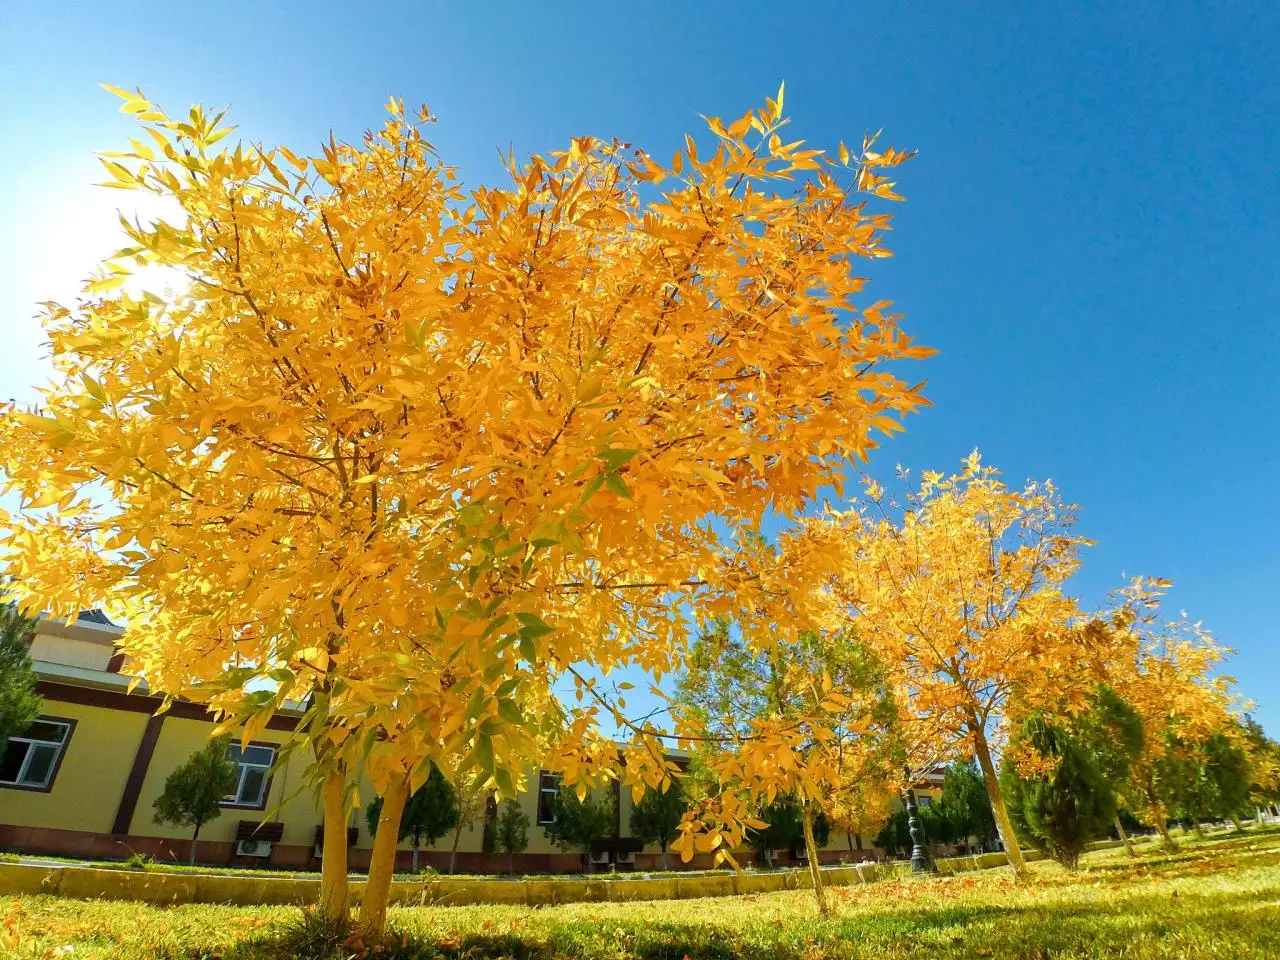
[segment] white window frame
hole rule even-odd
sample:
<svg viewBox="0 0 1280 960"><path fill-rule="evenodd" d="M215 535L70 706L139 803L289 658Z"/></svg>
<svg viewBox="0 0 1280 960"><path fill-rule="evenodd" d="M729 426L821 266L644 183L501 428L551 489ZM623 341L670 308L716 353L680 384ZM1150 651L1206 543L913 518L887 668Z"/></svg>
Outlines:
<svg viewBox="0 0 1280 960"><path fill-rule="evenodd" d="M273 744L251 742L242 749L239 744L232 744L228 749L228 756L237 766L236 789L224 797L221 806L238 808L261 809L265 808L271 783L271 770L276 757L277 747ZM251 770L258 770L263 772L261 791L257 799L247 799L243 796L246 778ZM254 747L271 751L271 759L265 764L244 759L244 751ZM240 757L232 759L231 752L239 749Z"/></svg>
<svg viewBox="0 0 1280 960"><path fill-rule="evenodd" d="M537 825L544 826L554 823L554 815L549 819L543 819L542 799L544 794L552 795L551 807L554 811L554 804L560 793L561 778L559 774L554 774L543 770L539 772L538 799L536 813ZM552 786L544 786L549 782Z"/></svg>
<svg viewBox="0 0 1280 960"><path fill-rule="evenodd" d="M74 728L74 722L67 719L40 716L32 723L43 723L63 727L63 734L59 741L40 739L24 735L16 735L9 737L5 745L5 751L13 743L24 743L29 746L18 772L16 780L0 780L0 787L45 791L50 790L57 773ZM32 782L24 780L36 751L34 747L53 747L54 757L43 780L39 782Z"/></svg>

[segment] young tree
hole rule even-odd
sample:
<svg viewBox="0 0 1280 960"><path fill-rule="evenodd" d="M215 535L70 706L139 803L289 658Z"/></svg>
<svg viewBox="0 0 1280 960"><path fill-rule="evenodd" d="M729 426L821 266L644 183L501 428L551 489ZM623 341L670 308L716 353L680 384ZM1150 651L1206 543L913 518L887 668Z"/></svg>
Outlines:
<svg viewBox="0 0 1280 960"><path fill-rule="evenodd" d="M2 755L9 737L21 733L35 720L39 712L40 701L36 691L36 679L32 669L28 641L37 621L22 614L15 605L5 600L4 584L0 583L0 755Z"/></svg>
<svg viewBox="0 0 1280 960"><path fill-rule="evenodd" d="M677 834L677 827L688 807L682 780L673 778L664 789L648 790L632 808L629 821L632 834L646 844L654 843L659 846L661 869L665 871L668 867L667 850Z"/></svg>
<svg viewBox="0 0 1280 960"><path fill-rule="evenodd" d="M720 619L699 635L693 646L676 697L677 712L693 730L721 784L732 786L760 811L746 836L763 852L790 844L791 817L805 842L815 896L821 914L828 914L814 833L816 822L828 823L825 810L857 806L850 793L874 771L901 770L899 744L891 735L896 712L884 686L882 668L849 633L823 634L808 631L791 636L772 633L770 643L761 642L751 629ZM743 551L752 566L776 569L787 564L787 550L751 541ZM788 824L772 824L767 816L789 817ZM686 838L683 853L693 852Z"/></svg>
<svg viewBox="0 0 1280 960"><path fill-rule="evenodd" d="M591 873L591 847L597 841L614 835L616 808L612 797L600 799L588 794L580 798L574 790L562 789L557 796L553 809L553 822L545 826L544 831L549 840L562 849L580 849L582 853L585 872Z"/></svg>
<svg viewBox="0 0 1280 960"><path fill-rule="evenodd" d="M456 827L460 818L460 809L457 792L437 767L433 766L425 783L407 799L399 819L397 839L401 842L407 839L412 843L412 873L419 873L419 854L422 843L430 845ZM370 833L376 838L381 825L380 820L385 805L382 797L376 797L368 806L366 813Z"/></svg>
<svg viewBox="0 0 1280 960"><path fill-rule="evenodd" d="M473 829L485 814L491 792L482 777L474 771L459 776L455 781L454 787L458 806L458 816L454 829L448 869L450 874L456 873L456 857L461 836L464 830Z"/></svg>
<svg viewBox="0 0 1280 960"><path fill-rule="evenodd" d="M1250 784L1250 801L1259 808L1280 802L1280 744L1268 737L1264 728L1246 713L1242 719L1242 728L1251 771Z"/></svg>
<svg viewBox="0 0 1280 960"><path fill-rule="evenodd" d="M1096 676L1135 710L1142 723L1142 749L1131 762L1126 798L1143 819L1156 827L1166 850L1177 849L1166 824L1176 808L1186 808L1188 792L1200 790L1191 771L1193 754L1200 744L1232 723L1230 678L1214 674L1225 653L1204 628L1185 620L1165 621L1160 615L1161 600L1171 583L1167 580L1138 577L1116 595L1114 609L1081 631Z"/></svg>
<svg viewBox="0 0 1280 960"><path fill-rule="evenodd" d="M1086 692L1073 675L1077 667L1071 623L1077 608L1061 587L1079 565L1079 553L1088 542L1071 531L1076 516L1050 483L1030 483L1020 491L1007 488L974 452L957 476L928 473L901 510L874 481L867 485L867 507L832 518L826 538L845 538L837 582L824 585L855 631L889 669L905 710L943 725L944 741L963 737L982 771L994 818L1016 877L1026 870L997 779L990 741L994 726L1012 709L1025 712L1040 704L1082 700Z"/></svg>
<svg viewBox="0 0 1280 960"><path fill-rule="evenodd" d="M1027 752L1029 757L1005 761L1001 771L1001 781L1012 821L1020 836L1071 870L1075 870L1088 842L1103 833L1116 817L1115 792L1095 758L1077 733L1065 723L1052 721L1041 714L1035 714L1023 722L1010 741L1010 753ZM1029 773L1019 769L1021 759L1029 760L1032 768Z"/></svg>
<svg viewBox="0 0 1280 960"><path fill-rule="evenodd" d="M528 828L530 824L529 816L523 812L516 800L506 800L496 825L495 838L497 849L507 853L510 873L515 873L514 856L523 852L528 846Z"/></svg>
<svg viewBox="0 0 1280 960"><path fill-rule="evenodd" d="M347 922L345 822L356 790L350 774L376 744L389 758L370 766L392 820L430 765L475 766L505 797L540 743L556 742L552 760L575 787L606 775L653 787L670 776L654 733L645 729L625 757L603 746L596 699L565 708L553 694L567 671L590 693L582 667L670 670L684 641L690 600L732 587L716 563L724 533L755 528L767 512L797 513L924 400L884 366L931 352L913 345L883 303L863 302L859 262L883 256L888 217L867 207L868 198L898 199L884 173L909 155L871 145L830 155L781 140L782 96L728 124L710 119L710 150L689 138L669 168L617 141L582 137L522 165L509 156L505 183L464 190L415 121L393 100L386 124L354 145L329 140L319 155L224 141L231 129L199 107L173 119L139 93L117 91L145 127L144 143L104 158L112 186L157 194L182 212L169 222L127 224L129 245L105 262L74 309L51 304L44 322L58 376L36 412L6 408L0 418L0 469L24 509L2 523L4 548L26 602L61 617L108 601L129 618L122 646L151 689L205 703L252 734L286 702L309 703L297 742L311 748L324 800L323 915ZM373 935L382 930L395 850L390 840L375 850L361 920ZM140 294L124 282L139 265L178 272L178 289Z"/></svg>
<svg viewBox="0 0 1280 960"><path fill-rule="evenodd" d="M228 758L228 741L224 738L214 738L168 775L162 793L154 802L155 822L172 824L192 828L188 863L195 864L196 844L201 827L221 814L221 802L236 789L237 766Z"/></svg>

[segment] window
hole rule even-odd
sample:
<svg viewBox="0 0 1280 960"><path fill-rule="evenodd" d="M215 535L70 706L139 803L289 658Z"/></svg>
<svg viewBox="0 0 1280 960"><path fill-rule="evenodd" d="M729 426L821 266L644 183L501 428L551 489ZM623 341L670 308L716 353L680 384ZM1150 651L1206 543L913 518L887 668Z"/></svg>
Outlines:
<svg viewBox="0 0 1280 960"><path fill-rule="evenodd" d="M560 786L560 776L542 770L539 775L539 786L537 810L537 823L542 826L554 822L555 805L559 794Z"/></svg>
<svg viewBox="0 0 1280 960"><path fill-rule="evenodd" d="M932 796L924 795L917 797L917 806L920 808L927 808L932 806Z"/></svg>
<svg viewBox="0 0 1280 960"><path fill-rule="evenodd" d="M235 790L224 798L224 805L264 809L270 782L270 769L274 759L275 747L267 744L252 744L242 748L238 743L228 747L228 759L237 765L237 785Z"/></svg>
<svg viewBox="0 0 1280 960"><path fill-rule="evenodd" d="M75 724L72 720L40 716L23 734L10 737L0 759L0 786L46 791L50 789Z"/></svg>

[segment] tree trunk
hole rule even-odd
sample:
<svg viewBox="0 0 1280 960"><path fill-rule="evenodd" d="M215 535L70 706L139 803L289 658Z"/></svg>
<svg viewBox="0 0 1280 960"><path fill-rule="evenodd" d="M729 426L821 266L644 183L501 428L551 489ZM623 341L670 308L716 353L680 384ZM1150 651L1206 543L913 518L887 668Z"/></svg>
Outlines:
<svg viewBox="0 0 1280 960"><path fill-rule="evenodd" d="M1114 824L1116 828L1119 838L1122 842L1128 856L1132 858L1137 856L1136 855L1133 845L1125 830L1118 813L1114 819Z"/></svg>
<svg viewBox="0 0 1280 960"><path fill-rule="evenodd" d="M802 806L802 823L805 846L808 859L811 878L819 913L823 917L828 917L830 913L829 905L826 897L821 874L819 852L816 845L813 832L813 816L811 804L805 802Z"/></svg>
<svg viewBox="0 0 1280 960"><path fill-rule="evenodd" d="M590 875L592 872L591 856L589 846L584 852L583 856L584 870L585 874Z"/></svg>
<svg viewBox="0 0 1280 960"><path fill-rule="evenodd" d="M1016 835L1013 828L995 772L985 732L975 715L971 714L969 722L970 730L974 740L975 751L982 771L998 832L1005 849L1011 869L1016 880L1026 876L1027 870Z"/></svg>
<svg viewBox="0 0 1280 960"><path fill-rule="evenodd" d="M1233 824L1234 828L1237 833L1244 833L1244 827L1238 815L1232 813L1229 818Z"/></svg>
<svg viewBox="0 0 1280 960"><path fill-rule="evenodd" d="M463 825L461 819L454 833L453 843L451 849L448 870L449 874L452 875L456 873L456 857Z"/></svg>
<svg viewBox="0 0 1280 960"><path fill-rule="evenodd" d="M668 863L667 844L664 843L661 848L660 853L660 869L665 872L669 869Z"/></svg>
<svg viewBox="0 0 1280 960"><path fill-rule="evenodd" d="M847 842L849 851L852 857L855 853L855 844L853 834L852 832L847 832Z"/></svg>
<svg viewBox="0 0 1280 960"><path fill-rule="evenodd" d="M419 873L420 854L419 839L415 836L412 850L411 869L411 873L415 875Z"/></svg>
<svg viewBox="0 0 1280 960"><path fill-rule="evenodd" d="M508 850L508 857L509 873L513 875L515 874L514 863L514 852Z"/></svg>
<svg viewBox="0 0 1280 960"><path fill-rule="evenodd" d="M391 781L383 798L360 915L360 925L372 942L379 940L385 932L386 914L399 839L400 822L408 793L408 776L402 776Z"/></svg>
<svg viewBox="0 0 1280 960"><path fill-rule="evenodd" d="M189 865L194 866L196 862L196 845L198 837L202 824L196 823L194 829L193 834L191 839L189 855Z"/></svg>
<svg viewBox="0 0 1280 960"><path fill-rule="evenodd" d="M1200 839L1204 839L1205 835L1197 816L1197 818L1192 818L1192 826L1195 836Z"/></svg>
<svg viewBox="0 0 1280 960"><path fill-rule="evenodd" d="M347 816L345 804L345 775L341 765L326 771L322 787L324 818L321 876L320 910L325 920L334 925L345 927L349 921L348 910L347 853Z"/></svg>

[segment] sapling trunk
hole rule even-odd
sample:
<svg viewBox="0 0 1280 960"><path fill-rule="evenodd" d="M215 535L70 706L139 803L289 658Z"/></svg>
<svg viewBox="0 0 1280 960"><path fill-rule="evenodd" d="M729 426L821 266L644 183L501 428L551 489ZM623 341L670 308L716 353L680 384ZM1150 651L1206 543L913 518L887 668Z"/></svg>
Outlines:
<svg viewBox="0 0 1280 960"><path fill-rule="evenodd" d="M374 943L385 934L387 909L399 838L400 822L409 791L408 776L402 776L391 781L383 798L360 915L360 926Z"/></svg>
<svg viewBox="0 0 1280 960"><path fill-rule="evenodd" d="M975 715L971 715L969 723L979 764L982 770L993 814L1001 840L1005 848L1010 867L1016 879L1022 879L1027 873L1025 862L1006 807L996 774L984 730Z"/></svg>
<svg viewBox="0 0 1280 960"><path fill-rule="evenodd" d="M819 854L813 832L813 817L812 808L809 803L803 803L802 808L802 824L804 839L814 893L820 915L826 917L830 915L830 909L825 893L820 866Z"/></svg>
<svg viewBox="0 0 1280 960"><path fill-rule="evenodd" d="M196 822L190 844L189 859L189 865L194 866L196 861L196 846L198 837L202 824Z"/></svg>
<svg viewBox="0 0 1280 960"><path fill-rule="evenodd" d="M1114 824L1116 828L1119 838L1122 842L1128 856L1132 858L1137 856L1136 855L1133 845L1121 821L1119 814L1114 817Z"/></svg>

